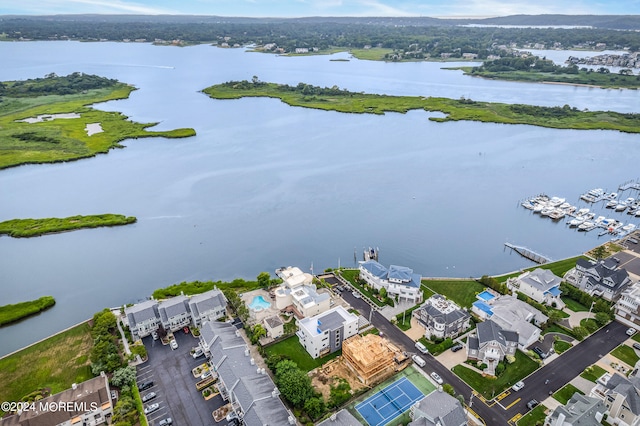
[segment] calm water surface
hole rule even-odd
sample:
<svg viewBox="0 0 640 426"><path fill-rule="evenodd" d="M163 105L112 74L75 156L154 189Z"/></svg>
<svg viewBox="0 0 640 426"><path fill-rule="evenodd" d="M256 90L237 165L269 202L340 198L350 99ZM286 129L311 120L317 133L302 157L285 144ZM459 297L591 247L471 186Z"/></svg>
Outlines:
<svg viewBox="0 0 640 426"><path fill-rule="evenodd" d="M184 140L147 139L125 142L126 148L96 158L64 164L26 166L0 171L0 220L110 212L138 216L138 223L127 227L79 231L31 239L0 238L0 304L13 303L51 294L58 305L40 316L0 330L2 355L87 318L99 309L144 299L156 288L187 280L255 278L259 272L290 264L313 270L354 265L354 249L360 257L363 246L379 246L382 263L406 265L425 276L475 276L512 271L532 264L504 250L504 241L525 245L555 259L576 255L601 242L594 232L584 234L536 216L519 206L519 200L540 192L561 196L578 204L579 194L596 186L613 190L623 181L637 178L637 160L640 156L640 137L616 132L552 130L533 127L474 123L433 123L424 112L378 116L344 114L289 107L273 99L212 100L198 91L212 84L259 75L260 80L294 84L301 82L374 93L446 97L505 102L638 112L639 92L490 81L463 76L459 71L442 70L439 63L388 63L353 60L337 62L329 59L348 59L348 54L292 58L204 46L175 48L136 44L56 42L0 43L0 81L82 71L119 79L139 88L128 99L99 105L100 109L121 111L135 121L159 123L157 128L195 127L198 136Z"/></svg>

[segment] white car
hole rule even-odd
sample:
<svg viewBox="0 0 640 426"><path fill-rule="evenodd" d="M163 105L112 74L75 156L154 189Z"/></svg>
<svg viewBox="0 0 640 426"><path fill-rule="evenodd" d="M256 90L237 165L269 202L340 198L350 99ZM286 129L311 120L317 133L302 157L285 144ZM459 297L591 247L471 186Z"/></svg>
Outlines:
<svg viewBox="0 0 640 426"><path fill-rule="evenodd" d="M144 412L145 414L149 414L159 409L159 403L155 403L149 405L144 408Z"/></svg>
<svg viewBox="0 0 640 426"><path fill-rule="evenodd" d="M627 335L632 336L635 334L636 330L633 328L629 328L626 332Z"/></svg>
<svg viewBox="0 0 640 426"><path fill-rule="evenodd" d="M204 353L202 349L198 347L192 354L192 357L195 359L203 355Z"/></svg>
<svg viewBox="0 0 640 426"><path fill-rule="evenodd" d="M156 393L154 392L149 392L142 397L142 401L143 403L148 401L156 397Z"/></svg>
<svg viewBox="0 0 640 426"><path fill-rule="evenodd" d="M522 381L520 381L518 382L512 386L512 390L514 391L518 391L522 389L524 386L524 382Z"/></svg>
<svg viewBox="0 0 640 426"><path fill-rule="evenodd" d="M433 380L439 384L443 384L443 380L436 372L432 372L430 375L430 376Z"/></svg>
<svg viewBox="0 0 640 426"><path fill-rule="evenodd" d="M426 365L426 361L421 357L418 355L412 355L412 358L415 363L421 367L423 367Z"/></svg>
<svg viewBox="0 0 640 426"><path fill-rule="evenodd" d="M178 345L176 340L171 340L170 345L171 349L174 350L178 348Z"/></svg>
<svg viewBox="0 0 640 426"><path fill-rule="evenodd" d="M352 293L353 297L358 299L362 297L360 295L357 291L353 291Z"/></svg>
<svg viewBox="0 0 640 426"><path fill-rule="evenodd" d="M203 380L211 376L211 372L212 371L208 370L206 371L202 374L200 378L202 379L200 380Z"/></svg>

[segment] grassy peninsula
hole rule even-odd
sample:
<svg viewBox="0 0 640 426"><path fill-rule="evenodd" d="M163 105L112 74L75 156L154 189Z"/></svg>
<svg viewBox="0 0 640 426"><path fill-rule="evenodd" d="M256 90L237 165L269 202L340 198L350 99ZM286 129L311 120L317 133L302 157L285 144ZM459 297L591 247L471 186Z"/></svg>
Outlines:
<svg viewBox="0 0 640 426"><path fill-rule="evenodd" d="M45 296L38 299L30 301L0 306L0 327L20 320L29 316L37 314L55 305L55 299L51 296Z"/></svg>
<svg viewBox="0 0 640 426"><path fill-rule="evenodd" d="M0 235L5 234L17 238L33 237L48 234L90 228L125 225L135 223L137 219L134 217L128 217L123 215L111 214L98 214L100 215L74 216L62 218L22 219L16 219L0 222Z"/></svg>
<svg viewBox="0 0 640 426"><path fill-rule="evenodd" d="M135 88L120 82L97 76L74 73L68 76L61 77L51 74L43 78L0 83L0 169L26 164L61 162L91 157L123 146L118 143L128 138L156 137L179 138L195 135L195 129L185 128L168 131L147 131L154 123L138 123L130 121L122 113L93 110L89 105L110 100L125 99ZM56 114L72 114L75 118L57 118Z"/></svg>
<svg viewBox="0 0 640 426"><path fill-rule="evenodd" d="M429 120L441 122L465 120L509 124L524 124L558 129L607 130L615 130L631 133L640 133L640 114L627 114L608 111L581 111L566 105L562 107L542 107L529 105L479 102L468 99L457 100L445 98L401 96L393 96L348 92L337 87L325 88L300 83L296 86L261 82L254 78L252 82L246 81L232 81L208 87L202 91L214 99L238 99L244 97L268 97L277 98L288 105L350 113L362 113L383 114L387 112L405 113L410 110L421 109L428 111L438 111L444 113L446 117L430 117Z"/></svg>

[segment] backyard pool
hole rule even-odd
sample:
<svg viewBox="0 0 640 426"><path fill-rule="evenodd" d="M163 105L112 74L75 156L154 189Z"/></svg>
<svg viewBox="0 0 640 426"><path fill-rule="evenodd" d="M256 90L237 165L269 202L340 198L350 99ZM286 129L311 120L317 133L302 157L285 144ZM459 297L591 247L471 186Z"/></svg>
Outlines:
<svg viewBox="0 0 640 426"><path fill-rule="evenodd" d="M250 309L257 312L258 311L262 311L262 310L270 308L271 306L270 302L266 301L261 295L258 295L253 298L249 306Z"/></svg>

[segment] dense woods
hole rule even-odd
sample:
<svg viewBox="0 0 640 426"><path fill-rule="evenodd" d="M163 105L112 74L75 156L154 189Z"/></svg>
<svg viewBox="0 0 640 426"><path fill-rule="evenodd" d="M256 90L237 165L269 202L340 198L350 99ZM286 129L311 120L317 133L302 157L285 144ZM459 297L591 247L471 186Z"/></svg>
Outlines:
<svg viewBox="0 0 640 426"><path fill-rule="evenodd" d="M117 80L79 72L75 72L66 76L59 76L54 73L51 73L42 78L29 79L10 82L0 82L0 96L15 97L32 97L46 95L64 95L80 93L88 90L95 89L106 88L118 84Z"/></svg>

